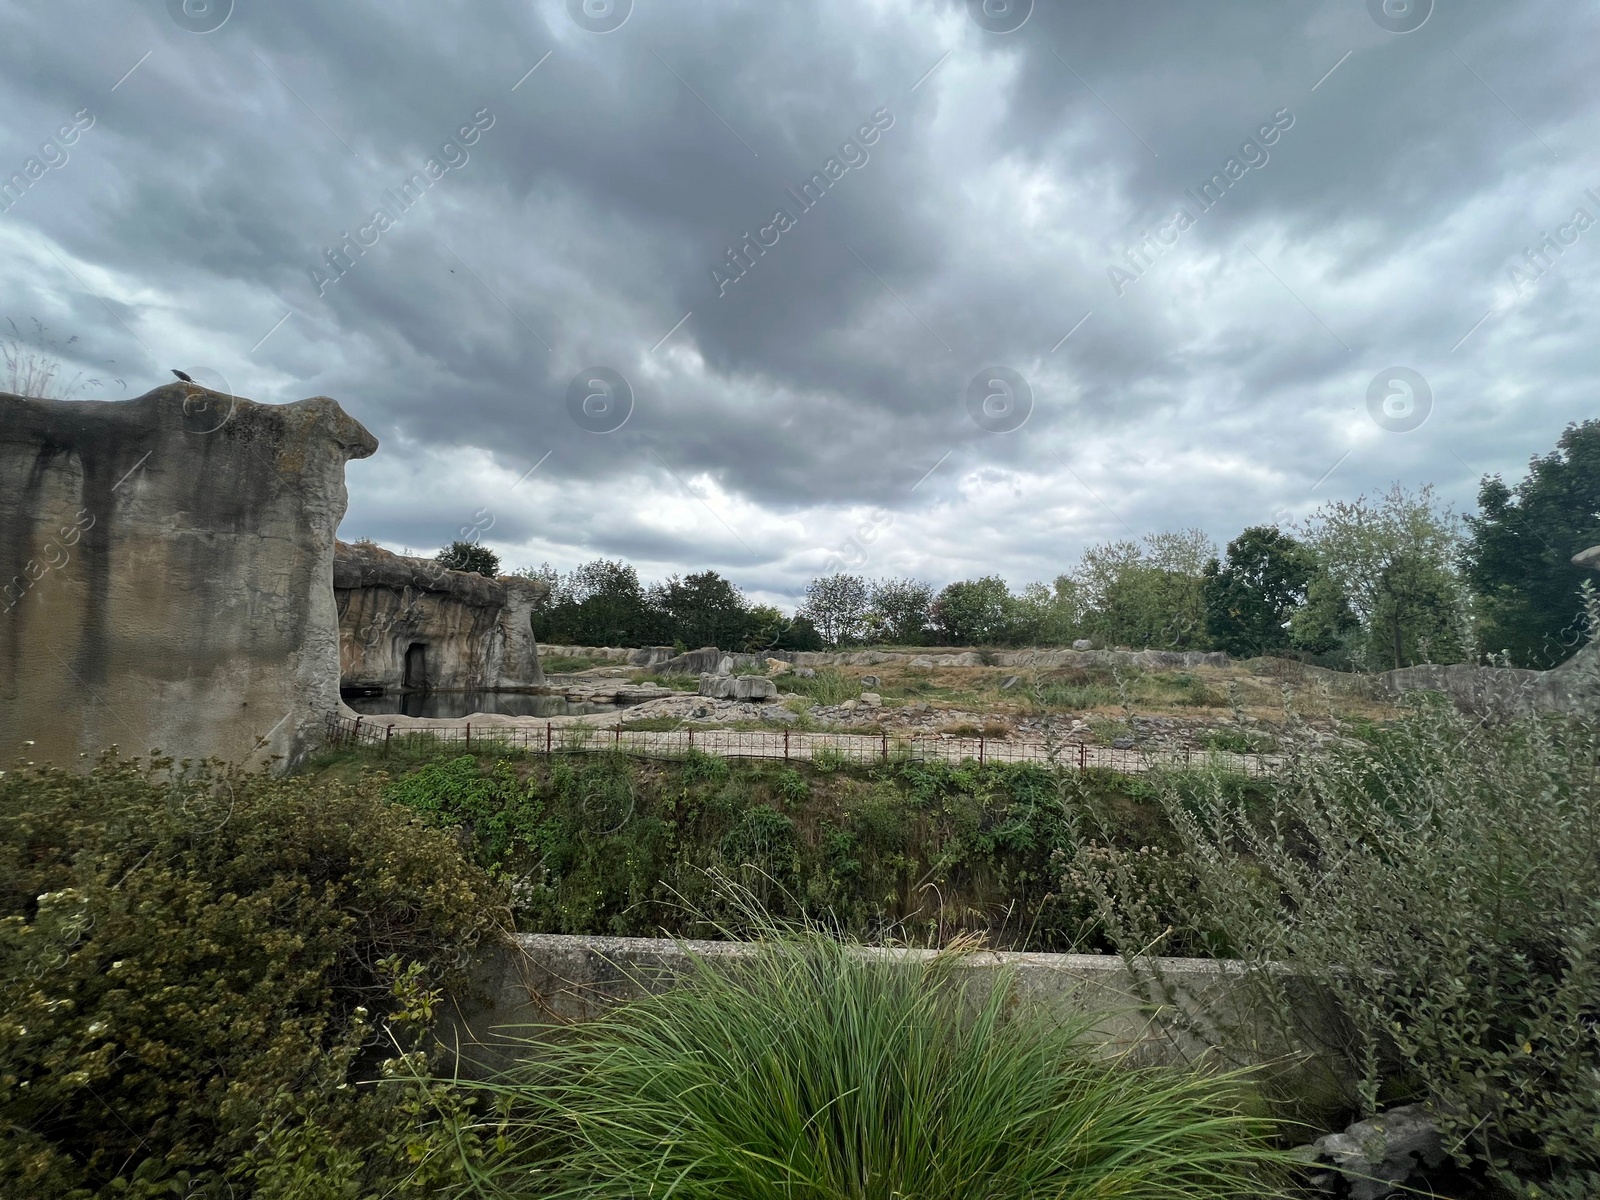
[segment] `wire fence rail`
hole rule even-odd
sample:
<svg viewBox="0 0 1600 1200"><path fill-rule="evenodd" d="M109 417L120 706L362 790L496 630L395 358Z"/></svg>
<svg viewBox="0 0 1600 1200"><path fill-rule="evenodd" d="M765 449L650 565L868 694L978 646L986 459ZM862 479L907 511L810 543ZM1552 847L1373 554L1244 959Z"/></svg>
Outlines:
<svg viewBox="0 0 1600 1200"><path fill-rule="evenodd" d="M621 753L648 759L681 759L694 752L732 758L809 762L819 765L866 765L911 760L974 761L981 765L1026 763L1134 775L1154 770L1205 768L1253 777L1265 777L1276 771L1276 756L1218 751L1122 749L1060 742L1054 748L1042 741L928 734L911 735L687 728L667 731L649 731L567 724L480 725L475 731L471 723L422 729L329 715L326 743L331 748L369 747L389 752L409 752L428 746L457 746L467 751L495 749L532 754Z"/></svg>

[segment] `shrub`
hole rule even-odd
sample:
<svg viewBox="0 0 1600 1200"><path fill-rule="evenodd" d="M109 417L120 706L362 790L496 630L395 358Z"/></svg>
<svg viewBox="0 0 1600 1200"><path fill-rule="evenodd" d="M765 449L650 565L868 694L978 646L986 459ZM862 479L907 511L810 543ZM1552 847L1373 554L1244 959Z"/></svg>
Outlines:
<svg viewBox="0 0 1600 1200"><path fill-rule="evenodd" d="M470 573L477 573L494 579L499 573L500 561L498 555L486 547L474 541L456 540L435 555L435 561L446 568Z"/></svg>
<svg viewBox="0 0 1600 1200"><path fill-rule="evenodd" d="M1275 1156L1265 1148L1270 1123L1243 1114L1227 1099L1231 1082L1173 1070L1137 1069L1095 1059L1080 1028L1018 999L1011 978L967 971L955 953L921 963L871 958L820 933L779 935L771 930L759 951L740 959L696 960L684 985L618 1008L596 1021L550 1034L558 1040L530 1045L525 1061L489 1086L513 1103L530 1130L505 1157L477 1174L489 1196L777 1198L937 1197L943 1200L1119 1196L1204 1198L1261 1194Z"/></svg>
<svg viewBox="0 0 1600 1200"><path fill-rule="evenodd" d="M1503 1184L1583 1188L1584 1172L1600 1170L1600 785L1600 732L1593 723L1542 717L1489 726L1435 702L1374 733L1376 743L1292 756L1260 812L1214 789L1206 803L1167 793L1168 814L1181 839L1182 866L1194 878L1188 901L1148 918L1115 901L1116 864L1099 871L1100 910L1116 942L1129 953L1164 944L1163 921L1187 931L1215 928L1246 962L1262 1008L1276 1015L1284 1039L1310 1040L1341 1063L1351 1102L1364 1113L1405 1100L1424 1099L1436 1115L1458 1160L1488 1168ZM1307 997L1321 994L1339 1019L1306 1026Z"/></svg>
<svg viewBox="0 0 1600 1200"><path fill-rule="evenodd" d="M823 751L823 763L756 764L696 753L681 760L647 763L610 753L545 760L443 757L389 785L388 796L457 831L469 855L511 884L519 927L538 931L636 936L717 936L693 914L718 907L707 881L714 876L772 883L762 899L781 917L815 916L859 936L934 942L966 929L1045 949L1070 949L1081 913L1065 926L1056 916L1054 853L1072 844L1079 814L1102 809L1142 843L1161 838L1139 820L1158 811L1156 803L1116 792L1137 780L1090 780L1020 764L953 764L896 757L862 766ZM737 915L718 911L723 923L736 923Z"/></svg>
<svg viewBox="0 0 1600 1200"><path fill-rule="evenodd" d="M375 788L247 776L204 765L180 770L169 761L121 762L107 756L88 776L43 768L0 774L0 1195L137 1198L232 1193L241 1197L350 1197L376 1190L417 1196L446 1182L459 1163L436 1152L459 1134L465 1113L445 1092L358 1086L385 1073L382 1059L402 1049L387 1071L405 1076L419 1065L414 1048L446 989L461 991L472 948L491 935L505 901L484 875L461 857L452 837L381 801Z"/></svg>

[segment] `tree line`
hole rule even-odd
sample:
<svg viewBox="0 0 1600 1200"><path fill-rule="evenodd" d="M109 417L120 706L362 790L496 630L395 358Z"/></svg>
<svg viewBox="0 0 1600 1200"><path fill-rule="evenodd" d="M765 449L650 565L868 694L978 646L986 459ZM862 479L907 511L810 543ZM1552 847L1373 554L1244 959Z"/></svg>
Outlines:
<svg viewBox="0 0 1600 1200"><path fill-rule="evenodd" d="M717 646L727 649L816 649L872 645L1061 646L1086 640L1098 646L1289 655L1337 668L1380 670L1426 662L1492 661L1541 669L1565 660L1587 637L1581 594L1587 572L1570 564L1571 555L1600 542L1600 419L1568 426L1552 453L1532 459L1527 475L1513 486L1494 475L1480 482L1477 513L1457 514L1439 502L1431 485L1412 491L1397 484L1376 495L1326 503L1303 522L1246 528L1221 549L1195 528L1098 544L1052 581L1013 589L998 575L959 580L937 589L922 580L837 573L811 580L795 615L749 601L734 583L709 569L646 586L627 562L599 559L562 574L548 564L518 573L547 582L551 596L534 621L539 640L556 644ZM440 562L483 571L487 549L462 543L441 552Z"/></svg>

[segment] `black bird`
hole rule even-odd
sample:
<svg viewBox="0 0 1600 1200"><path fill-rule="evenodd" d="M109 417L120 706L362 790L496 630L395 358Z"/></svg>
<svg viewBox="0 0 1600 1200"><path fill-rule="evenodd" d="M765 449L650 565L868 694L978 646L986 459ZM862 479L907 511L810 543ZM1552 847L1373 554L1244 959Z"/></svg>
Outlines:
<svg viewBox="0 0 1600 1200"><path fill-rule="evenodd" d="M184 372L173 368L170 372L175 375L178 379L186 383L195 383L191 376Z"/></svg>

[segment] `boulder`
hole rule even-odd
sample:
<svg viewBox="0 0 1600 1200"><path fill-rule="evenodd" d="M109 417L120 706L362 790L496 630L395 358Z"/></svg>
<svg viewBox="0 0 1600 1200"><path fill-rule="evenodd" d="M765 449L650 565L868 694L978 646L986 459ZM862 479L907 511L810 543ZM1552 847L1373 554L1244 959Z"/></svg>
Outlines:
<svg viewBox="0 0 1600 1200"><path fill-rule="evenodd" d="M1094 650L1094 646L1092 640L1088 639L1076 639L1072 644L1072 650L1081 652Z"/></svg>
<svg viewBox="0 0 1600 1200"><path fill-rule="evenodd" d="M869 689L876 688L880 683L880 677L876 675L865 675L860 680L862 687Z"/></svg>
<svg viewBox="0 0 1600 1200"><path fill-rule="evenodd" d="M699 695L720 699L763 701L773 699L777 694L777 686L772 680L759 676L737 676L703 673L700 678Z"/></svg>
<svg viewBox="0 0 1600 1200"><path fill-rule="evenodd" d="M859 698L859 706L867 708L873 708L881 706L882 702L880 694L872 692L863 692Z"/></svg>
<svg viewBox="0 0 1600 1200"><path fill-rule="evenodd" d="M675 653L673 647L667 646L639 647L630 651L627 661L630 665L643 668L652 668L658 666L674 657Z"/></svg>
<svg viewBox="0 0 1600 1200"><path fill-rule="evenodd" d="M1326 1191L1336 1191L1341 1182L1351 1200L1381 1200L1397 1191L1410 1177L1424 1169L1438 1168L1446 1159L1443 1141L1436 1124L1422 1105L1407 1105L1351 1125L1343 1132L1323 1136L1297 1154L1313 1168L1312 1184ZM1318 1165L1332 1169L1317 1171Z"/></svg>

